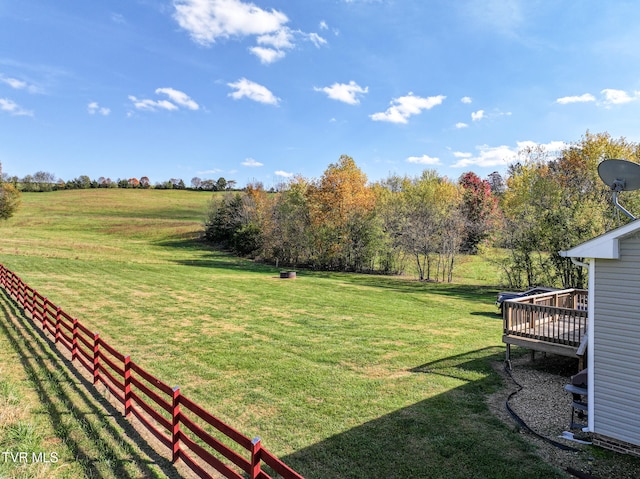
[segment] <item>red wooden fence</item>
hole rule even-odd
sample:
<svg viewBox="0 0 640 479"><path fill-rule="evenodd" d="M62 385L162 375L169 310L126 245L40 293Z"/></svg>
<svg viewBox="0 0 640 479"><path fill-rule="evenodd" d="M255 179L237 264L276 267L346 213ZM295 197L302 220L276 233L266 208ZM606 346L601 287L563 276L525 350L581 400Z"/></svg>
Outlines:
<svg viewBox="0 0 640 479"><path fill-rule="evenodd" d="M0 264L0 286L17 302L34 324L39 327L52 338L57 348L71 353L72 364L86 369L93 378L93 384L102 383L111 394L122 404L125 417L135 416L142 425L170 451L173 463L179 459L200 477L211 478L213 469L229 479L271 479L278 477L285 479L305 479L261 446L260 438L250 439L223 422L183 395L178 387L171 387L159 380L100 338L99 334L91 331L35 290L27 285L15 274ZM268 465L277 476L273 476L262 470L262 464Z"/></svg>

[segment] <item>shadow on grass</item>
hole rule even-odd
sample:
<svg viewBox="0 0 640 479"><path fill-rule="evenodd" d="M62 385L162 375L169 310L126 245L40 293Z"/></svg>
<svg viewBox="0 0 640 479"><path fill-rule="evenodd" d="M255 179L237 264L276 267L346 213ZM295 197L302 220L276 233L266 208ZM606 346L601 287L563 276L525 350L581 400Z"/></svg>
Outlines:
<svg viewBox="0 0 640 479"><path fill-rule="evenodd" d="M492 346L470 352L466 352L458 355L451 356L415 367L409 370L411 373L435 374L463 380L468 380L469 372L480 372L489 373L487 366L488 362L502 359L504 355L504 348Z"/></svg>
<svg viewBox="0 0 640 479"><path fill-rule="evenodd" d="M470 312L469 314L472 316L481 316L497 321L502 322L503 318L499 312Z"/></svg>
<svg viewBox="0 0 640 479"><path fill-rule="evenodd" d="M533 447L489 411L486 401L486 396L501 386L500 380L491 367L491 361L502 360L503 348L494 347L482 349L421 365L410 370L415 373L443 375L465 381L463 385L335 435L283 458L285 462L309 479L345 478L356 479L385 478L460 479L479 478L529 479L533 477L558 478L567 477L562 472L545 463L535 455Z"/></svg>
<svg viewBox="0 0 640 479"><path fill-rule="evenodd" d="M161 477L176 478L180 477L173 464L150 447L140 435L113 405L95 391L94 385L76 371L74 365L54 348L50 347L51 341L39 330L33 328L29 320L5 292L0 290L0 333L5 335L21 360L21 364L30 380L48 417L53 429L82 467L85 477L97 478L110 477L125 478L154 478ZM100 462L107 467L113 474L106 477L99 467ZM70 414L77 424L70 426L68 420Z"/></svg>
<svg viewBox="0 0 640 479"><path fill-rule="evenodd" d="M221 250L199 238L189 237L174 237L173 239L156 242L155 245L165 248L174 249L183 252L193 252L197 254L191 259L174 259L173 263L184 266L190 266L202 268L217 269L263 273L267 272L272 273L277 270L274 266L257 262L244 258L236 256L229 252Z"/></svg>
<svg viewBox="0 0 640 479"><path fill-rule="evenodd" d="M170 240L166 240L154 243L158 246L185 251L199 252L201 256L195 259L183 260L174 260L176 264L209 268L242 270L256 272L270 272L282 270L296 270L303 277L333 279L351 283L355 285L389 289L401 292L413 292L417 293L427 291L431 293L474 300L481 296L486 298L493 303L498 290L497 286L466 285L420 281L407 277L392 275L313 270L301 267L297 268L285 267L278 268L274 265L258 262L245 258L239 257L230 252L222 250L199 238L176 237Z"/></svg>

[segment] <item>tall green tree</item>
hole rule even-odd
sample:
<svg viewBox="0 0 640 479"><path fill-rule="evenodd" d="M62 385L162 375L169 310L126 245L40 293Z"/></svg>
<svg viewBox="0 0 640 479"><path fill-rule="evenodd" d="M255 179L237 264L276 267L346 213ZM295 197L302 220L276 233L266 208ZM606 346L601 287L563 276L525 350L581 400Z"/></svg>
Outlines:
<svg viewBox="0 0 640 479"><path fill-rule="evenodd" d="M4 179L1 162L0 164L0 218L5 220L13 216L17 209L20 203L20 192L16 187L9 183L4 182Z"/></svg>
<svg viewBox="0 0 640 479"><path fill-rule="evenodd" d="M463 223L460 220L460 190L456 185L441 177L433 170L425 170L420 177L404 183L397 234L401 241L403 250L413 258L420 280L438 280L441 272L446 279L451 278L455 256L459 248Z"/></svg>
<svg viewBox="0 0 640 479"><path fill-rule="evenodd" d="M552 279L548 274L551 268L547 261L548 243L543 226L543 216L558 204L560 191L549 175L548 161L537 149L519 153L523 161L511 166L507 181L507 187L502 200L504 219L502 231L502 243L510 254L501 265L508 285L517 289L542 284L552 285Z"/></svg>
<svg viewBox="0 0 640 479"><path fill-rule="evenodd" d="M518 288L543 284L567 287L586 287L586 272L558 254L562 250L566 250L629 220L619 216L611 202L611 193L598 176L597 169L600 162L610 158L622 158L638 162L638 145L621 138L615 140L607 133L594 134L587 132L580 140L567 146L558 154L553 155L540 148L527 149L520 152L520 161L510 167L506 190L501 203L505 219L502 239L510 254L502 264L505 277L510 286ZM640 195L636 192L627 192L625 198L631 206L640 207Z"/></svg>
<svg viewBox="0 0 640 479"><path fill-rule="evenodd" d="M303 177L295 177L284 186L275 198L269 224L265 232L264 251L265 257L279 264L296 267L302 264L308 264L312 254L310 245L311 231L310 211L307 196L308 183Z"/></svg>

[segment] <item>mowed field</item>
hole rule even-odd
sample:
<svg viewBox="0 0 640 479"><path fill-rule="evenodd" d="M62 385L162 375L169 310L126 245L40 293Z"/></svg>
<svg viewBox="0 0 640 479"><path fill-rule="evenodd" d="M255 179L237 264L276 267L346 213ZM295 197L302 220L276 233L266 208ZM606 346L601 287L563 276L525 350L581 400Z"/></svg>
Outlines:
<svg viewBox="0 0 640 479"><path fill-rule="evenodd" d="M210 192L115 189L23 194L18 214L0 225L0 262L142 366L248 436L261 436L264 445L307 478L495 478L566 477L542 462L514 430L491 415L485 401L488 394L504 386L490 363L503 358L502 323L493 304L498 282L489 262L477 257L460 259L453 284L420 283L412 278L299 271L297 280L279 280L277 269L220 253L199 240Z"/></svg>

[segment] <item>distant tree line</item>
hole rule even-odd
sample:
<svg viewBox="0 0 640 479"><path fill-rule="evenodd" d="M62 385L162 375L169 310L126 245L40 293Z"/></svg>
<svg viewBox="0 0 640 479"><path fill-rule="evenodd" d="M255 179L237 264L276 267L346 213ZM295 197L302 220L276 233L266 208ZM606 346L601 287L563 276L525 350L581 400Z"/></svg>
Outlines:
<svg viewBox="0 0 640 479"><path fill-rule="evenodd" d="M221 176L218 180L204 179L196 177L192 178L190 187L187 187L184 181L178 178L171 178L166 181L152 184L147 176L137 178L119 179L113 180L107 177L100 177L94 180L85 174L67 181L57 179L54 174L43 171L39 171L33 174L22 177L4 175L3 181L22 192L44 192L69 189L107 188L174 189L186 189L210 191L224 191L233 190L236 185L236 180L228 180Z"/></svg>
<svg viewBox="0 0 640 479"><path fill-rule="evenodd" d="M318 181L296 177L274 194L267 193L261 184L249 185L243 192L213 197L209 208L205 232L206 238L241 255L251 256L277 265L341 271L402 273L412 261L421 280L451 281L456 255L462 251L476 252L479 246L489 235L498 217L497 200L488 182L471 173L463 175L459 183L454 183L430 170L415 178L393 176L371 185L351 157L343 155L337 163L330 165Z"/></svg>
<svg viewBox="0 0 640 479"><path fill-rule="evenodd" d="M244 191L213 196L207 213L205 238L236 253L285 267L306 267L324 270L394 273L403 273L411 264L421 280L450 281L459 254L475 254L488 246L499 248L492 256L505 285L516 289L542 285L586 288L587 272L557 254L629 221L612 206L610 189L598 178L597 165L607 158L621 158L640 163L640 144L613 138L607 133L592 134L588 131L579 141L564 146L560 151L550 152L540 147L526 148L518 153L504 178L495 171L483 180L471 172L463 173L456 182L440 176L435 171L427 170L417 177L395 176L370 184L351 157L342 156L337 163L330 165L318 181L297 177L274 193L266 192L261 184L249 185ZM622 192L620 199L630 211L640 212L640 192Z"/></svg>

